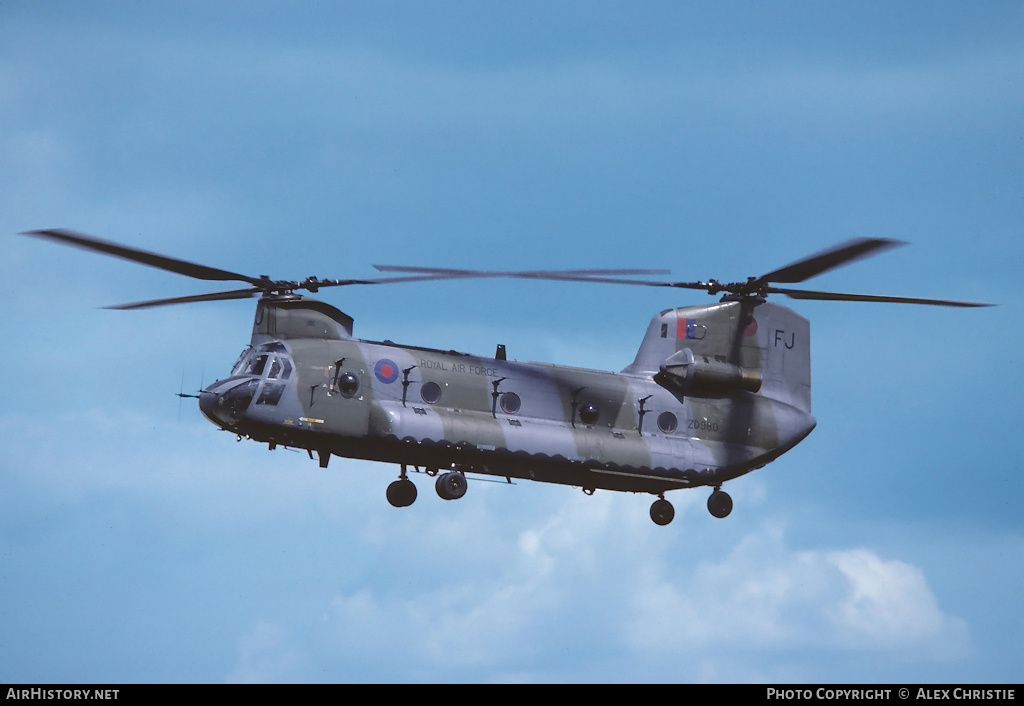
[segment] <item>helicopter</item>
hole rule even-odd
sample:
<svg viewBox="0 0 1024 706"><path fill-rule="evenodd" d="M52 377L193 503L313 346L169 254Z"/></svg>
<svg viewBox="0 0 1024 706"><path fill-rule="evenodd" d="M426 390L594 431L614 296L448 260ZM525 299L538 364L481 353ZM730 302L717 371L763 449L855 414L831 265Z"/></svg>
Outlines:
<svg viewBox="0 0 1024 706"><path fill-rule="evenodd" d="M711 488L706 507L715 518L727 518L734 504L722 485L772 462L801 442L817 425L811 413L810 329L808 320L767 297L781 294L793 299L917 304L956 307L991 306L974 302L805 290L776 286L796 283L906 243L888 238L857 238L742 282L697 281L679 282L635 278L669 273L665 270L622 269L498 271L376 265L393 276L363 279L274 280L265 275L254 277L173 258L65 229L28 230L24 235L123 259L202 280L244 282L245 288L110 306L120 310L258 297L250 340L226 377L193 394L203 415L219 428L267 446L303 449L325 469L333 456L397 464L400 475L386 487L386 498L394 508L413 505L418 491L409 474L416 471L433 477L437 496L448 501L464 497L470 478L537 481L578 487L589 495L599 489L656 495L649 512L656 525L669 525L676 513L665 493L684 488ZM495 277L691 289L722 296L718 303L664 309L652 317L633 362L617 373L508 359L504 344L491 357L353 337L353 318L328 303L296 293L330 287Z"/></svg>

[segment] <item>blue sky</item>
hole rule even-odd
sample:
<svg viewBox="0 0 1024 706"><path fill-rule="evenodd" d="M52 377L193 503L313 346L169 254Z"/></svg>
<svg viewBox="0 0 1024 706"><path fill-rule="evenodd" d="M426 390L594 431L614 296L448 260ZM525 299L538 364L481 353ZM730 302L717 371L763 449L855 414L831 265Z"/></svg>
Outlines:
<svg viewBox="0 0 1024 706"><path fill-rule="evenodd" d="M1024 299L1024 7L1014 2L704 3L71 3L3 2L0 13L0 275L8 300L0 428L0 682L413 681L1016 682L1024 669L1022 418L1018 387ZM234 442L173 395L225 375L249 337L252 302L228 302L121 313L98 306L213 290L178 276L20 237L18 231L65 226L217 267L280 278L371 276L374 263L483 268L669 267L679 280L754 276L851 237L896 237L912 245L819 277L813 288L996 302L984 310L791 301L812 322L814 407L819 426L799 447L765 469L728 484L737 508L724 522L709 517L703 491L673 493L677 519L664 529L650 523L647 497L529 484L474 483L460 502L442 503L420 478L420 501L400 512L383 498L393 467L336 459L325 472L302 454ZM502 342L514 358L616 370L630 363L652 313L710 300L698 292L487 280L325 291L322 297L354 316L357 336L489 354Z"/></svg>

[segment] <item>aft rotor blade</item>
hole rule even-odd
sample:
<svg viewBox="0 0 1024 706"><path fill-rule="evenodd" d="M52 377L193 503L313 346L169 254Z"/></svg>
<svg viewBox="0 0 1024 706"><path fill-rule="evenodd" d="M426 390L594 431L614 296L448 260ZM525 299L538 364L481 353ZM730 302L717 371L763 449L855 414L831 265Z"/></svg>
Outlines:
<svg viewBox="0 0 1024 706"><path fill-rule="evenodd" d="M993 304L948 300L880 295L854 294L818 291L796 290L772 287L766 290L770 293L784 294L794 299L832 301L847 301L914 304L955 307L987 307Z"/></svg>
<svg viewBox="0 0 1024 706"><path fill-rule="evenodd" d="M385 272L404 272L459 277L521 277L544 278L548 276L561 279L563 275L570 277L578 276L582 277L597 276L632 275L662 275L671 273L669 269L597 269L563 270L513 271L470 270L446 268L414 267L383 265L373 265L377 270Z"/></svg>
<svg viewBox="0 0 1024 706"><path fill-rule="evenodd" d="M228 281L242 281L258 286L265 284L264 280L241 274L202 265L123 245L66 229L47 229L23 232L23 235L49 240L58 243L117 257L201 280Z"/></svg>
<svg viewBox="0 0 1024 706"><path fill-rule="evenodd" d="M630 279L619 276L603 276L607 275L626 275L669 274L671 270L661 269L601 269L567 270L509 271L460 270L447 268L434 268L374 265L380 271L400 271L441 273L454 278L473 278L500 277L562 281L621 284L657 287L668 287L707 290L713 289L715 285L710 282L676 282L653 280Z"/></svg>
<svg viewBox="0 0 1024 706"><path fill-rule="evenodd" d="M878 254L882 251L907 244L903 241L878 238L860 238L848 241L763 275L755 280L753 284L772 283L796 283L801 282L830 270L850 263L856 260Z"/></svg>
<svg viewBox="0 0 1024 706"><path fill-rule="evenodd" d="M706 290L713 286L709 282L676 282L653 280L630 279L618 277L578 276L553 273L508 273L507 276L518 278L536 279L561 281L585 282L635 285L644 286L681 288Z"/></svg>
<svg viewBox="0 0 1024 706"><path fill-rule="evenodd" d="M263 293L263 289L255 288L241 289L197 295L143 301L102 307L106 309L119 310L131 310L195 302L240 299L246 299Z"/></svg>

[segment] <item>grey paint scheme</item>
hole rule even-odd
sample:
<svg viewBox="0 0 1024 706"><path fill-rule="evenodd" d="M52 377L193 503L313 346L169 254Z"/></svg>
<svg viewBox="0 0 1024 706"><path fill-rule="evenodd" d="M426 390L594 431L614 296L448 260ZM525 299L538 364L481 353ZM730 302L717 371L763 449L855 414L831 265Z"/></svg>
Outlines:
<svg viewBox="0 0 1024 706"><path fill-rule="evenodd" d="M718 485L768 463L801 441L816 425L810 411L809 323L785 306L752 299L665 310L652 318L633 363L619 373L496 359L352 338L352 319L328 304L295 295L265 297L258 303L251 343L231 378L210 385L199 399L202 410L216 425L258 441L316 450L325 459L330 454L444 470L451 469L579 486L659 494L675 488ZM668 359L689 361L690 369L709 372L710 386L680 379L678 367L665 366ZM267 363L259 375L249 372L260 354L289 361L294 371L285 379ZM518 395L522 407L512 415L503 410L497 396L508 392ZM437 383L441 397L432 405L421 397L424 384ZM348 373L358 378L358 391L345 395L338 383ZM715 376L716 370L761 380L744 385ZM659 429L658 417L668 411L678 419L675 430ZM276 404L261 401L269 386L284 387ZM580 413L591 404L598 417L585 424ZM390 376L374 374L378 363L392 367Z"/></svg>

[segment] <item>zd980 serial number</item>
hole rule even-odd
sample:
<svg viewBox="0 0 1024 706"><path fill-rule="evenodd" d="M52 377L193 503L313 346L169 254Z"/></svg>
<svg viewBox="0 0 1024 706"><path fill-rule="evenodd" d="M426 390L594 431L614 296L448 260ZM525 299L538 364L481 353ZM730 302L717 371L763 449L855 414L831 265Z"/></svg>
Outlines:
<svg viewBox="0 0 1024 706"><path fill-rule="evenodd" d="M696 431L702 431L719 432L719 425L717 422L713 422L706 419L689 419L687 428Z"/></svg>

